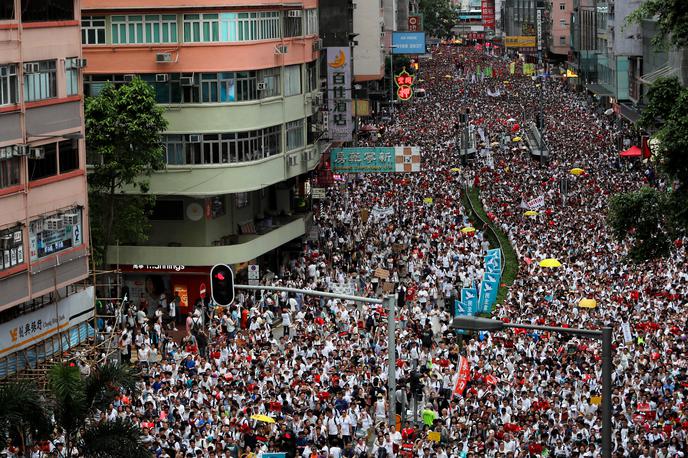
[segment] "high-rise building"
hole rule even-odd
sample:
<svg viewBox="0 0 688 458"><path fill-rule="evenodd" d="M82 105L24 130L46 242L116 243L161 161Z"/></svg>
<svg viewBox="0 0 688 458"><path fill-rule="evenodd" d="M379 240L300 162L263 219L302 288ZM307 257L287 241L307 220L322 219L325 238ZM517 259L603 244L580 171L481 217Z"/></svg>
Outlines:
<svg viewBox="0 0 688 458"><path fill-rule="evenodd" d="M552 56L563 59L567 57L570 49L571 41L571 16L574 0L549 0L548 5L550 12L550 16L549 33L550 37L549 41L549 51Z"/></svg>
<svg viewBox="0 0 688 458"><path fill-rule="evenodd" d="M0 378L36 363L36 359L48 357L70 345L69 332L93 314L92 289L82 290L75 285L88 276L88 224L81 73L86 61L82 58L79 25L79 0L55 0L48 2L9 0L0 5L0 249Z"/></svg>
<svg viewBox="0 0 688 458"><path fill-rule="evenodd" d="M107 250L107 262L121 266L131 298L138 300L142 294L155 302L161 293L180 295L182 312L200 296L210 267L217 263L232 264L240 275L250 263L275 270L285 249L297 249L310 224L309 174L320 161L321 98L318 62L321 46L318 36L317 0L297 0L289 3L273 0L220 1L142 0L82 0L82 36L85 55L89 60L84 83L86 96L96 96L106 83L123 84L138 76L152 86L170 124L163 136L166 153L164 169L150 176L150 192L158 199L150 217L153 229L147 242L137 246L123 241Z"/></svg>

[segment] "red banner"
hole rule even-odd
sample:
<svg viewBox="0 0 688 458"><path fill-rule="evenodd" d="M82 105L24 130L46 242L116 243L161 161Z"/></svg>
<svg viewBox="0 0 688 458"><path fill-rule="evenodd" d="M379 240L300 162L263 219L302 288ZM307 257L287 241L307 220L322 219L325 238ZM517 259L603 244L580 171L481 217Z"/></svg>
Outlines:
<svg viewBox="0 0 688 458"><path fill-rule="evenodd" d="M467 383L469 379L470 373L468 361L464 356L460 356L460 362L459 360L457 379L455 387L453 393L456 395L462 395L466 387Z"/></svg>
<svg viewBox="0 0 688 458"><path fill-rule="evenodd" d="M481 5L482 23L485 28L495 29L496 25L495 16L495 4L494 0L482 0Z"/></svg>

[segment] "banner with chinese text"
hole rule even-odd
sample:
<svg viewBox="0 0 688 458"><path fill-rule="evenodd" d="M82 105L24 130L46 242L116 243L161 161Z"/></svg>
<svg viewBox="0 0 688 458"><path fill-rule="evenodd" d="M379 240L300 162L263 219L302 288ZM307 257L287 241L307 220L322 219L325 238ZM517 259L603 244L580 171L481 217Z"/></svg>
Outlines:
<svg viewBox="0 0 688 458"><path fill-rule="evenodd" d="M404 172L419 172L421 166L420 147L396 146L398 147L366 147L332 148L331 153L331 166L332 172L337 174L348 173L381 173Z"/></svg>
<svg viewBox="0 0 688 458"><path fill-rule="evenodd" d="M352 137L353 127L351 99L351 52L349 47L327 47L327 54L328 117L329 123L328 129L330 141L344 142L351 141Z"/></svg>

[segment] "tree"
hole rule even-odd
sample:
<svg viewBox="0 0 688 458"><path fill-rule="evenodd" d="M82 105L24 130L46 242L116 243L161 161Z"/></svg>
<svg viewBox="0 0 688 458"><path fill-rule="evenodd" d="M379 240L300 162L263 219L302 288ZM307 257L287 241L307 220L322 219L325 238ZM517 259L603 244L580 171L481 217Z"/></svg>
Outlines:
<svg viewBox="0 0 688 458"><path fill-rule="evenodd" d="M150 228L147 215L155 198L148 195L147 176L164 166L164 150L160 134L168 127L163 115L164 110L156 103L154 90L138 77L131 82L120 86L106 85L98 96L87 99L85 104L86 136L89 157L93 166L89 173L89 199L94 256L102 264L106 248L118 240L134 243L145 241ZM123 194L124 187L130 190L138 188L139 195Z"/></svg>
<svg viewBox="0 0 688 458"><path fill-rule="evenodd" d="M97 412L105 410L122 389L135 395L137 374L132 367L116 364L106 364L94 368L89 376L83 377L77 365L71 364L57 364L51 368L48 374L48 385L55 422L57 429L63 433L65 438L65 449L70 450L75 446L80 449L97 450L99 454L87 456L120 456L120 447L116 442L111 440L113 431L126 429L128 446L140 445L140 434L136 434L137 428L127 421L111 426L90 422ZM96 445L101 434L103 435L101 445ZM77 437L82 430L81 438ZM133 440L138 437L138 441Z"/></svg>
<svg viewBox="0 0 688 458"><path fill-rule="evenodd" d="M638 124L653 133L653 160L663 179L659 182L667 181L671 184L664 189L644 188L639 191L618 194L610 200L608 218L612 233L619 241L628 240L631 245L629 252L630 257L638 262L665 256L671 252L674 240L686 235L688 231L688 157L685 153L688 149L688 89L681 87L677 79L657 79L648 92L648 103Z"/></svg>
<svg viewBox="0 0 688 458"><path fill-rule="evenodd" d="M50 417L45 407L44 399L39 393L34 384L23 382L12 382L0 388L0 430L0 450L6 449L9 441L19 445L20 450L26 457L30 456L29 445L34 441L47 438L51 430Z"/></svg>
<svg viewBox="0 0 688 458"><path fill-rule="evenodd" d="M105 421L97 423L87 430L86 430L81 438L79 448L84 455L93 458L149 458L152 454L141 442L141 432L137 426L130 422L119 418L113 421Z"/></svg>
<svg viewBox="0 0 688 458"><path fill-rule="evenodd" d="M452 5L451 0L421 0L419 6L420 11L423 16L423 28L427 35L431 37L442 38L450 37L452 34L451 29L455 26L458 19L458 12Z"/></svg>
<svg viewBox="0 0 688 458"><path fill-rule="evenodd" d="M688 3L684 0L645 0L640 7L627 17L627 23L639 23L643 20L658 17L659 33L653 39L653 44L657 47L666 47L667 44L680 48L688 46Z"/></svg>

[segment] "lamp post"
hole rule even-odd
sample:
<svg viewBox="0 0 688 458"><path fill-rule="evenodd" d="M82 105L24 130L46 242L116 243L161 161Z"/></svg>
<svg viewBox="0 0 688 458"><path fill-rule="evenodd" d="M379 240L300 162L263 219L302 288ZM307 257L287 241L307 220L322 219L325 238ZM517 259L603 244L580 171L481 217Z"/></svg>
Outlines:
<svg viewBox="0 0 688 458"><path fill-rule="evenodd" d="M604 327L600 330L533 325L529 324L509 323L493 319L469 316L459 316L454 318L452 328L475 331L497 331L507 328L519 328L575 335L602 340L602 458L611 458L612 446L611 442L612 432L611 406L612 362L612 327Z"/></svg>

